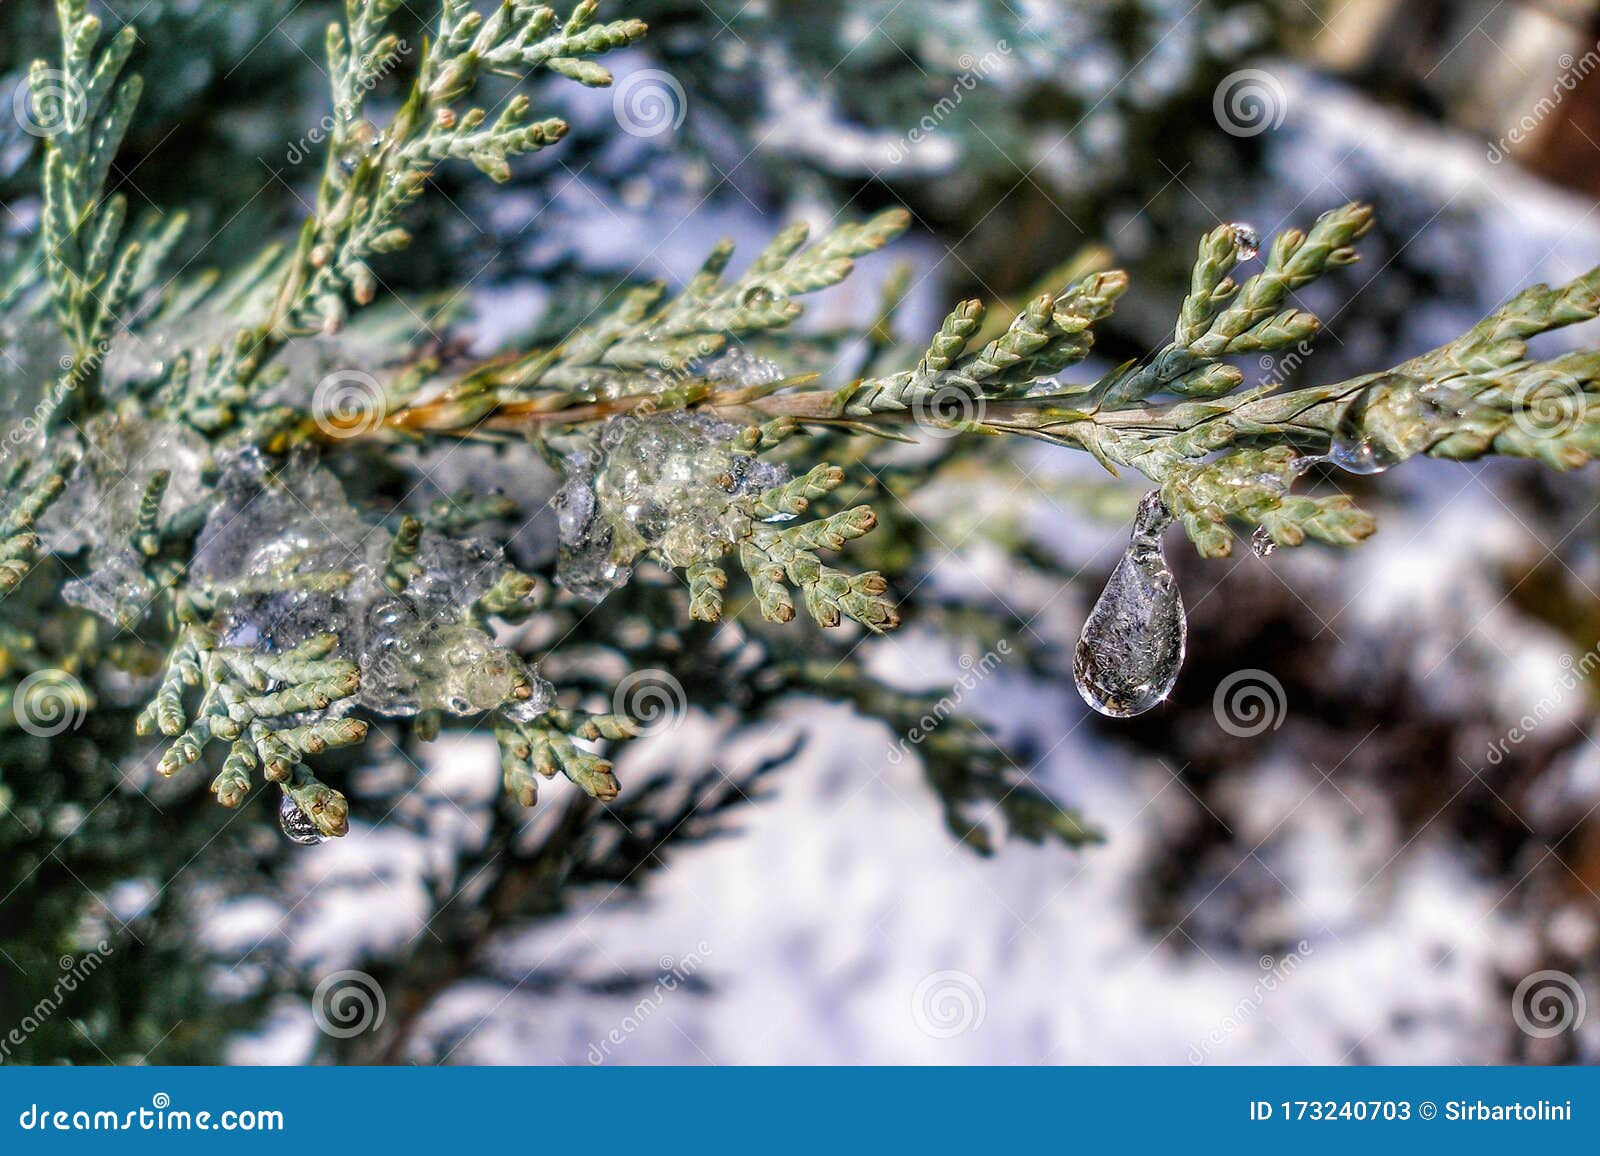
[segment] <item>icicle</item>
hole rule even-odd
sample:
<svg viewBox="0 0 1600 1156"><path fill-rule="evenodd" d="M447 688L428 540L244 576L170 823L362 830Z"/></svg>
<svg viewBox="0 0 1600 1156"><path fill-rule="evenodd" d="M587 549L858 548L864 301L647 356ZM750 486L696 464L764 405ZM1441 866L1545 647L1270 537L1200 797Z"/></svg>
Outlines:
<svg viewBox="0 0 1600 1156"><path fill-rule="evenodd" d="M325 842L327 837L319 830L315 823L294 800L288 792L284 791L281 795L279 809L279 823L286 837L294 843L304 845L313 845Z"/></svg>
<svg viewBox="0 0 1600 1156"><path fill-rule="evenodd" d="M1164 700L1174 685L1184 657L1186 624L1181 595L1162 552L1161 535L1173 518L1157 491L1150 491L1140 503L1127 549L1085 622L1075 654L1074 671L1078 690L1089 706L1110 717L1128 717L1145 712Z"/></svg>

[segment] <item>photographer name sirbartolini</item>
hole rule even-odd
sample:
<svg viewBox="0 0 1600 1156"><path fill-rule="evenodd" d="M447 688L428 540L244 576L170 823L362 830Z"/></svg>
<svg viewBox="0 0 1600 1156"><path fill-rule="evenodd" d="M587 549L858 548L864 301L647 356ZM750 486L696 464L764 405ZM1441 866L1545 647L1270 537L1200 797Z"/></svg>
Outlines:
<svg viewBox="0 0 1600 1156"><path fill-rule="evenodd" d="M1447 1121L1570 1121L1572 1117L1572 1103L1570 1099L1560 1103L1544 1100L1534 1102L1488 1103L1480 1099L1475 1101L1457 1100L1445 1101L1441 1117Z"/></svg>

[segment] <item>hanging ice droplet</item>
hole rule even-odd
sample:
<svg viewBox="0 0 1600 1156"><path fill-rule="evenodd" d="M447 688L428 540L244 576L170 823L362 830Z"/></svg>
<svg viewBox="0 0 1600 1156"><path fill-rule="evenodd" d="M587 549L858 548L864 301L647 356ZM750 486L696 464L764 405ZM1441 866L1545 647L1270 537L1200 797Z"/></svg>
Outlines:
<svg viewBox="0 0 1600 1156"><path fill-rule="evenodd" d="M1173 517L1155 490L1142 499L1127 548L1086 620L1075 652L1074 671L1078 692L1094 710L1112 717L1129 717L1143 713L1163 701L1171 691L1183 662L1186 639L1186 621L1180 593L1162 551L1161 536Z"/></svg>
<svg viewBox="0 0 1600 1156"><path fill-rule="evenodd" d="M1258 527L1252 535L1251 546L1253 554L1259 558L1266 558L1276 551L1277 545L1265 527Z"/></svg>
<svg viewBox="0 0 1600 1156"><path fill-rule="evenodd" d="M1429 386L1404 374L1385 373L1367 384L1343 410L1332 437L1327 460L1345 471L1360 474L1379 474L1409 457L1424 452L1450 429L1450 423L1469 410L1471 401L1450 388Z"/></svg>
<svg viewBox="0 0 1600 1156"><path fill-rule="evenodd" d="M1367 414L1374 400L1380 396L1384 384L1380 381L1365 387L1342 413L1332 438L1327 458L1331 463L1348 472L1365 475L1381 473L1402 460L1394 451L1367 431Z"/></svg>
<svg viewBox="0 0 1600 1156"><path fill-rule="evenodd" d="M1253 225L1243 221L1230 223L1229 227L1233 237L1237 256L1242 260L1252 260L1258 255L1260 248L1260 234Z"/></svg>
<svg viewBox="0 0 1600 1156"><path fill-rule="evenodd" d="M304 845L313 845L325 842L327 838L287 791L281 794L279 809L279 822L285 836L294 843Z"/></svg>

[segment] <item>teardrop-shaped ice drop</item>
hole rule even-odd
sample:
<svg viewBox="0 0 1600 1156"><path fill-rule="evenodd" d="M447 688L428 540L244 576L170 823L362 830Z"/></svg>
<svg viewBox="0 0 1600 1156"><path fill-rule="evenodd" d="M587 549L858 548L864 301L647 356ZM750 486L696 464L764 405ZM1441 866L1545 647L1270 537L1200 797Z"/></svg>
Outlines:
<svg viewBox="0 0 1600 1156"><path fill-rule="evenodd" d="M1251 224L1243 221L1230 223L1229 228L1233 237L1236 254L1240 260L1252 260L1258 255L1260 246L1260 234Z"/></svg>
<svg viewBox="0 0 1600 1156"><path fill-rule="evenodd" d="M279 816L280 826L285 836L295 843L305 845L315 845L326 841L326 837L312 820L286 790L280 797Z"/></svg>
<svg viewBox="0 0 1600 1156"><path fill-rule="evenodd" d="M1374 407L1382 404L1390 389L1385 378L1381 378L1362 389L1342 413L1331 440L1327 461L1348 472L1365 475L1382 473L1404 458L1370 425L1370 414Z"/></svg>
<svg viewBox="0 0 1600 1156"><path fill-rule="evenodd" d="M1185 655L1186 621L1180 593L1162 551L1161 534L1173 518L1157 491L1151 491L1141 502L1127 549L1084 624L1075 654L1074 671L1078 692L1094 710L1112 717L1128 717L1144 713L1165 699L1175 683Z"/></svg>
<svg viewBox="0 0 1600 1156"><path fill-rule="evenodd" d="M1374 475L1426 450L1450 432L1454 422L1471 410L1472 398L1448 387L1425 383L1403 374L1386 373L1369 382L1343 410L1333 434L1327 460L1348 472Z"/></svg>
<svg viewBox="0 0 1600 1156"><path fill-rule="evenodd" d="M1258 527L1252 536L1251 546L1253 554L1259 558L1265 558L1273 554L1278 546L1265 527Z"/></svg>

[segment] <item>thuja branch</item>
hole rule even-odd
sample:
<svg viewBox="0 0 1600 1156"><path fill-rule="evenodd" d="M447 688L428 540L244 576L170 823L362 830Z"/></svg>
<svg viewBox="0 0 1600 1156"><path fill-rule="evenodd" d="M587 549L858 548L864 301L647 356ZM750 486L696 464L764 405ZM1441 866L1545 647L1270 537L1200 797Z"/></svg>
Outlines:
<svg viewBox="0 0 1600 1156"><path fill-rule="evenodd" d="M509 797L532 805L539 779L562 775L596 801L618 796L607 746L640 733L625 697L609 705L550 683L500 628L610 597L645 559L681 575L682 586L654 587L664 614L652 629L751 609L766 620L885 631L900 624L887 575L835 563L879 519L847 483L870 441L924 430L1033 437L1077 449L1151 479L1124 557L1086 626L1075 666L1085 698L1110 715L1147 709L1168 694L1184 654L1184 614L1160 536L1177 519L1204 555L1228 553L1234 523L1256 526L1256 546L1359 542L1376 524L1346 497L1291 492L1312 459L1367 473L1415 456L1527 455L1567 469L1600 450L1599 353L1530 360L1527 340L1600 310L1600 270L1561 288L1530 288L1454 342L1381 372L1309 389L1248 388L1230 358L1302 347L1319 326L1294 295L1317 277L1354 261L1372 211L1349 204L1261 245L1249 226L1223 224L1203 237L1170 340L1152 355L1083 381L1071 378L1130 282L1123 272L1075 265L1008 317L962 301L923 344L897 340L894 285L876 316L823 336L798 328L805 296L837 284L909 225L899 209L812 238L801 224L784 229L738 274L724 242L676 293L661 284L629 285L555 344L451 370L432 355L362 378L355 428L319 408L321 386L293 379L292 344L335 332L382 290L369 262L409 243L402 220L439 164L458 159L501 181L514 158L553 145L566 130L514 94L493 119L470 102L484 74L546 70L590 86L611 80L592 57L642 36L638 21L596 22L596 4L581 0L565 20L531 0L504 0L484 15L464 0L443 0L418 56L386 28L399 0L351 0L327 42L335 127L314 204L293 247L269 247L231 273L154 289L172 226L124 228L125 205L103 195L107 167L138 95L127 31L96 52L100 27L80 0L62 0L63 69L88 98L78 123L51 138L43 169L43 273L5 287L7 308L52 306L74 360L46 409L47 450L6 477L19 494L5 539L3 588L56 583L40 595L86 611L83 653L123 632L128 670L155 677L141 727L166 739L165 772L221 761L212 788L223 805L241 805L258 779L276 786L284 831L305 842L343 833L347 803L310 768L325 750L362 742L372 715L427 739L447 721L489 716ZM506 551L511 504L468 492L423 516L383 490L353 497L327 459L371 440L470 437L521 443L559 470L557 585L518 569ZM171 353L102 381L107 345L158 323ZM402 56L411 74L387 124L367 120L367 93ZM866 353L846 381L823 385L804 370L852 342ZM1013 822L1069 840L1080 830L1054 810ZM35 563L49 555L80 556L76 579ZM41 521L58 493L77 516ZM981 790L1008 795L1014 783L992 774ZM729 596L733 570L743 573L749 596Z"/></svg>
<svg viewBox="0 0 1600 1156"><path fill-rule="evenodd" d="M418 389L419 400L388 413L383 429L390 434L519 435L542 439L563 428L685 408L760 427L778 423L898 437L908 427L1027 436L1088 451L1109 468L1131 467L1157 484L1203 554L1220 556L1232 548L1227 519L1254 522L1277 544L1297 545L1307 536L1346 545L1370 534L1375 523L1344 498L1292 498L1289 488L1315 454L1356 472L1374 472L1417 454L1460 460L1490 454L1532 457L1566 470L1600 452L1600 409L1589 406L1600 372L1600 353L1582 351L1547 360L1529 360L1527 338L1594 317L1600 308L1600 268L1560 288L1530 287L1456 340L1385 370L1326 385L1283 391L1273 384L1240 389L1244 377L1225 357L1302 347L1319 329L1317 317L1292 305L1293 293L1326 271L1355 261L1354 245L1371 227L1371 209L1354 203L1324 214L1308 231L1288 229L1274 240L1259 272L1238 284L1229 275L1258 245L1246 225L1225 225L1204 236L1171 343L1152 356L1085 383L1049 380L1089 354L1095 326L1129 285L1122 271L1096 272L1034 300L997 334L980 343L985 311L976 300L958 305L911 369L834 388L806 388L791 380L732 385L698 373L681 345L663 351L662 319L680 319L673 336L695 336L701 350L788 324L800 305L760 316L702 309L698 325L680 324L698 301L745 301L771 281L776 261L794 261L803 233L793 230L725 289L716 285L729 253L720 249L682 296L666 304L661 286L645 287L609 317L554 348L473 367L442 389ZM846 239L854 253L897 232L904 220L887 214ZM643 369L651 352L680 373L668 389ZM807 252L839 247L832 237Z"/></svg>

